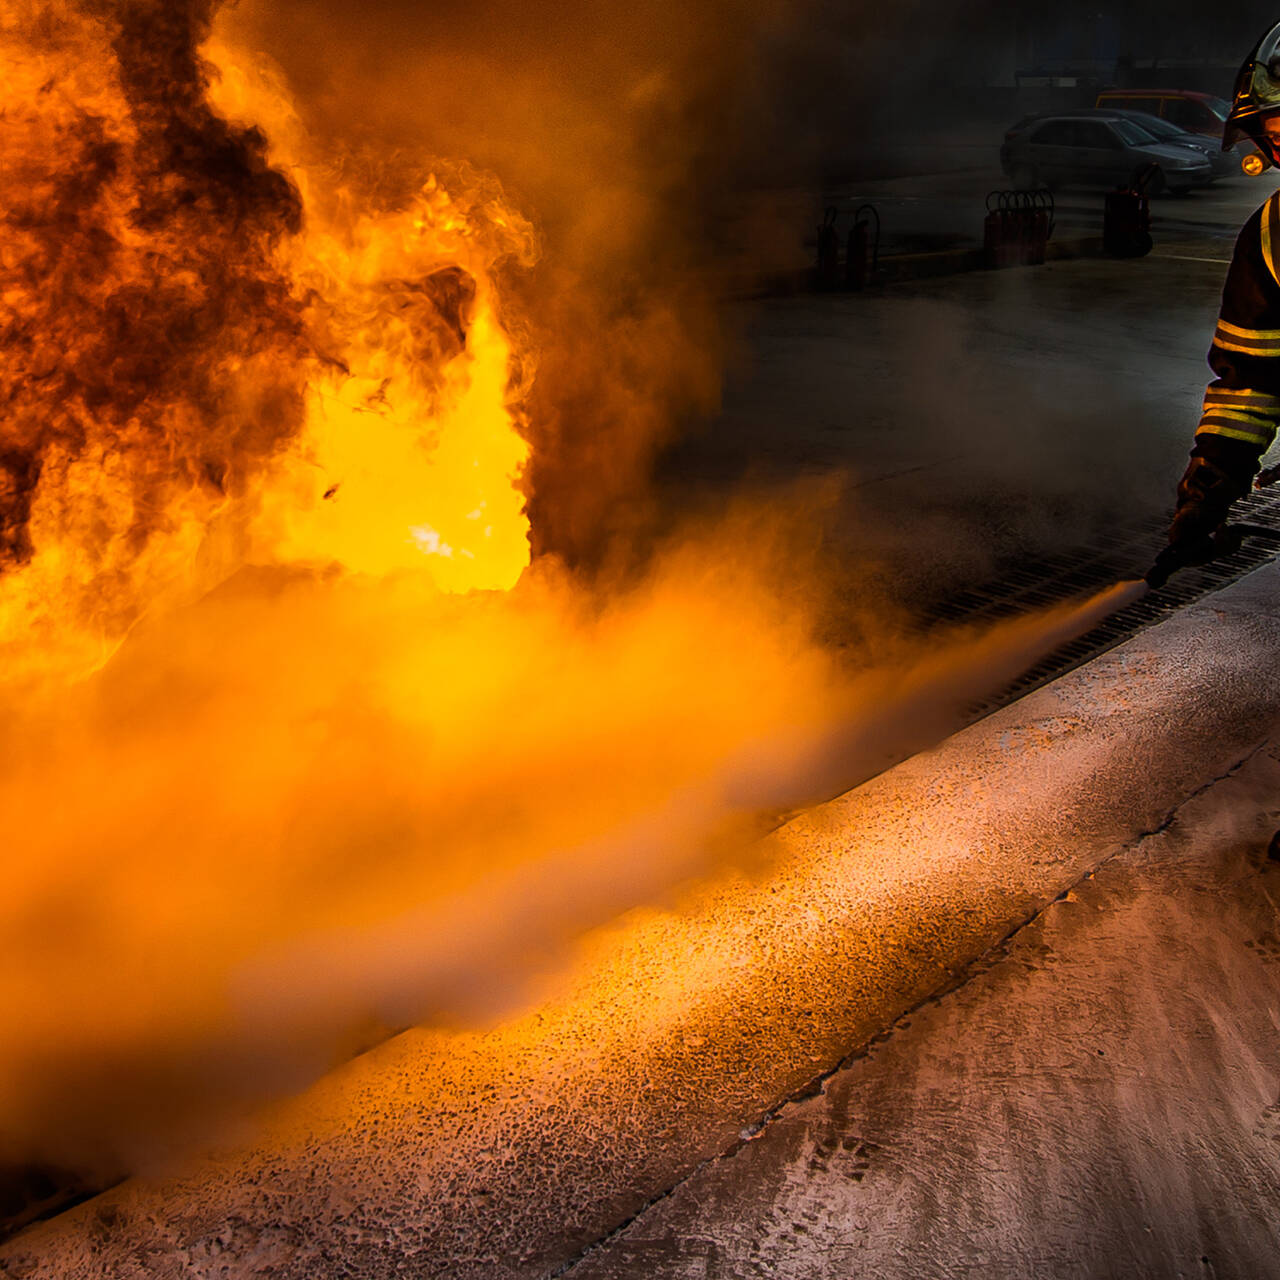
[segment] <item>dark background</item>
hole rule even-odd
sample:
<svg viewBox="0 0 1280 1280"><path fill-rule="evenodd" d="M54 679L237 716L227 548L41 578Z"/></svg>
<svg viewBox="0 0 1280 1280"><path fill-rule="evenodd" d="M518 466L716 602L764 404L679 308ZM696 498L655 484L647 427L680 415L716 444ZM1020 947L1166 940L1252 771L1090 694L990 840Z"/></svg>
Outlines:
<svg viewBox="0 0 1280 1280"><path fill-rule="evenodd" d="M1184 1L1128 0L1124 4L1064 3L1040 7L1013 0L989 0L975 4L915 3L861 7L843 3L825 3L814 13L812 26L793 27L791 57L774 101L784 101L803 84L810 92L791 133L793 142L808 140L828 177L881 176L893 144L952 129L963 118L999 127L1030 111L1091 104L1098 87L1121 86L1193 89L1230 98L1237 70L1262 32L1280 19L1280 6L1252 1L1226 6Z"/></svg>

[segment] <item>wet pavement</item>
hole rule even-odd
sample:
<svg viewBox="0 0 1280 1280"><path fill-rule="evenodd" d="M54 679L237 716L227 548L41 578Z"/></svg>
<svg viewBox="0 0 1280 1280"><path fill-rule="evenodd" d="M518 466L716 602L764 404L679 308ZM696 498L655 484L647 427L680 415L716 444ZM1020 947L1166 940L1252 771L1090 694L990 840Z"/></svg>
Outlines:
<svg viewBox="0 0 1280 1280"><path fill-rule="evenodd" d="M1208 370L1206 356L1226 272L1225 252L1203 240L1182 240L1179 255L1121 262L1088 259L900 284L866 293L785 297L740 306L721 415L674 449L662 468L663 491L671 511L722 504L746 484L778 488L790 482L842 482L831 520L832 580L851 598L866 594L870 575L877 595L925 610L956 592L982 583L1019 558L1072 550L1121 519L1166 517L1198 421Z"/></svg>

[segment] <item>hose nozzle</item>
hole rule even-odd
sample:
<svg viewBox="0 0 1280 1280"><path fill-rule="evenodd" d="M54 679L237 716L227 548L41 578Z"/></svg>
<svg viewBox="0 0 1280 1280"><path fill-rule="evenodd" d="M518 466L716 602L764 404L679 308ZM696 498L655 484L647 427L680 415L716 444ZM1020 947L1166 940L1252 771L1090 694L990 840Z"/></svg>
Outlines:
<svg viewBox="0 0 1280 1280"><path fill-rule="evenodd" d="M1222 526L1210 536L1185 539L1168 545L1158 556L1155 562L1143 578L1154 591L1163 588L1173 574L1183 568L1205 564L1230 555L1240 550L1246 538L1254 538L1280 546L1280 530L1256 524L1239 523Z"/></svg>

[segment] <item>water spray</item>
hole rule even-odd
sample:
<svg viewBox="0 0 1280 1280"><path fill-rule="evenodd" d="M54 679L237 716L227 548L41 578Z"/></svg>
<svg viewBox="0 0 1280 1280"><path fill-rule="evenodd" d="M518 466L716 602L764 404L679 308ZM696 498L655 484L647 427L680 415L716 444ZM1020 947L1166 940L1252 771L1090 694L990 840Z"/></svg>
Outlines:
<svg viewBox="0 0 1280 1280"><path fill-rule="evenodd" d="M1246 539L1253 538L1271 544L1280 550L1280 530L1257 524L1240 522L1225 525L1208 537L1171 543L1161 551L1152 565L1140 579L1121 581L1081 604L1070 624L1078 634L1143 599L1149 592L1162 590L1173 575L1183 569L1207 564L1240 551Z"/></svg>

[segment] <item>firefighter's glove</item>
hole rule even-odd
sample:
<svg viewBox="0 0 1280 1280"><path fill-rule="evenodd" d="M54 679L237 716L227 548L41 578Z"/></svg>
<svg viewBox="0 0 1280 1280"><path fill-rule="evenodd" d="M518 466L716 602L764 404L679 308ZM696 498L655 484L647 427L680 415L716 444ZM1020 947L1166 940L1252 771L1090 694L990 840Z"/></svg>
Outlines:
<svg viewBox="0 0 1280 1280"><path fill-rule="evenodd" d="M1260 490L1273 486L1280 480L1280 465L1274 465L1260 471L1253 481L1253 488Z"/></svg>
<svg viewBox="0 0 1280 1280"><path fill-rule="evenodd" d="M1228 472L1211 460L1202 456L1193 456L1178 487L1176 511L1169 529L1168 538L1170 546L1178 549L1180 562L1187 565L1207 562L1217 553L1212 539L1225 523L1232 503L1247 492L1250 480Z"/></svg>

